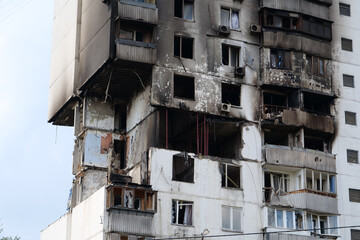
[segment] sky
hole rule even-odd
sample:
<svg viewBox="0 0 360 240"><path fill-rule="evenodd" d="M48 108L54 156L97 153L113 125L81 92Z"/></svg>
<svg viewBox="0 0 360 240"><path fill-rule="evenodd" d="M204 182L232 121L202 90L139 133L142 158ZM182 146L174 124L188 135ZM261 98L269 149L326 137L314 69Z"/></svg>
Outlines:
<svg viewBox="0 0 360 240"><path fill-rule="evenodd" d="M0 0L0 159L0 223L4 229L2 236L19 236L23 240L31 240L40 239L40 231L66 213L66 205L73 178L71 174L73 145L74 140L72 127L57 127L47 122L48 95L49 85L53 14L54 0Z"/></svg>

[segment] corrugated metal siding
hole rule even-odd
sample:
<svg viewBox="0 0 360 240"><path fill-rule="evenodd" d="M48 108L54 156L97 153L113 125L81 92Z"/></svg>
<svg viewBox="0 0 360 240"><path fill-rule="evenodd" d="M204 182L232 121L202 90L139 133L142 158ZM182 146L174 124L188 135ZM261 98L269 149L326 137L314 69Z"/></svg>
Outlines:
<svg viewBox="0 0 360 240"><path fill-rule="evenodd" d="M111 209L110 212L108 231L125 233L137 235L153 236L152 226L153 214L151 213L147 213L134 211Z"/></svg>
<svg viewBox="0 0 360 240"><path fill-rule="evenodd" d="M116 53L118 58L124 60L151 64L155 64L155 63L157 59L157 50L152 48L141 47L128 45L125 45L117 42L116 47Z"/></svg>
<svg viewBox="0 0 360 240"><path fill-rule="evenodd" d="M146 7L131 5L120 3L119 4L118 13L120 18L130 19L142 21L154 24L158 24L158 9L144 8Z"/></svg>
<svg viewBox="0 0 360 240"><path fill-rule="evenodd" d="M351 240L360 240L360 230L351 229Z"/></svg>
<svg viewBox="0 0 360 240"><path fill-rule="evenodd" d="M360 204L360 190L354 189L349 189L349 198L350 202L359 202Z"/></svg>

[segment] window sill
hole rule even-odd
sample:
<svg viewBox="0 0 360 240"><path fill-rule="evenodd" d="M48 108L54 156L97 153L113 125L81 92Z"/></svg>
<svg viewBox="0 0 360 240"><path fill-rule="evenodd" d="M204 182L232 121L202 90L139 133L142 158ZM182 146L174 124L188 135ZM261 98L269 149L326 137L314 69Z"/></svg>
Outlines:
<svg viewBox="0 0 360 240"><path fill-rule="evenodd" d="M172 179L172 181L182 183L186 183L195 184L194 180L193 182L191 182L184 181Z"/></svg>
<svg viewBox="0 0 360 240"><path fill-rule="evenodd" d="M222 228L222 231L226 232L239 233L243 233L243 231L241 230L236 230L226 229Z"/></svg>
<svg viewBox="0 0 360 240"><path fill-rule="evenodd" d="M171 223L172 226L179 227L190 227L194 228L194 225L189 225L179 224Z"/></svg>
<svg viewBox="0 0 360 240"><path fill-rule="evenodd" d="M181 100L186 100L193 101L197 101L195 99L187 98L180 97L174 96L174 98Z"/></svg>
<svg viewBox="0 0 360 240"><path fill-rule="evenodd" d="M222 189L233 190L243 191L243 188L239 188L227 187L221 186Z"/></svg>
<svg viewBox="0 0 360 240"><path fill-rule="evenodd" d="M174 16L174 19L183 20L187 22L195 22L193 23L197 22L195 20L191 20L179 17Z"/></svg>

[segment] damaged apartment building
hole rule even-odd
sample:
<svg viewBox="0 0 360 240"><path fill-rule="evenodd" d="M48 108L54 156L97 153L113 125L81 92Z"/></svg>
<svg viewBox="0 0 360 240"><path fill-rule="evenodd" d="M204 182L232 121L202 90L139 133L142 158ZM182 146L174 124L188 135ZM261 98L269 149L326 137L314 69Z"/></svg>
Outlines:
<svg viewBox="0 0 360 240"><path fill-rule="evenodd" d="M73 126L75 139L72 171L74 178L66 214L42 231L41 240L75 240L190 239L194 238L274 240L327 239L360 240L360 228L346 228L360 224L360 185L358 152L360 143L356 111L360 109L360 99L356 94L355 74L359 71L360 53L352 39L360 33L352 13L360 9L360 2L347 0L210 0L55 0L53 44L50 83L49 122L61 126Z"/></svg>

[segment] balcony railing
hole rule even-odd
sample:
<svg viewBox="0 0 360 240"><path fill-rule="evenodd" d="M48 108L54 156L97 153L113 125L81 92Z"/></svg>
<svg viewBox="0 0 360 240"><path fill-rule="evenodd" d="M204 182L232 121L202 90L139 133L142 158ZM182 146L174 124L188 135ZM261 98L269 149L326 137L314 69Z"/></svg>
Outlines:
<svg viewBox="0 0 360 240"><path fill-rule="evenodd" d="M158 9L157 9L155 4L131 0L120 0L119 2L118 13L120 19L124 19L137 21L144 22L156 25L158 22Z"/></svg>
<svg viewBox="0 0 360 240"><path fill-rule="evenodd" d="M157 59L157 51L154 44L150 43L134 41L130 40L122 39L117 39L116 42L116 54L118 59L129 61L151 64L155 64L155 63Z"/></svg>

